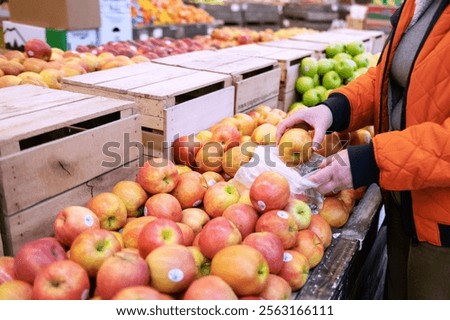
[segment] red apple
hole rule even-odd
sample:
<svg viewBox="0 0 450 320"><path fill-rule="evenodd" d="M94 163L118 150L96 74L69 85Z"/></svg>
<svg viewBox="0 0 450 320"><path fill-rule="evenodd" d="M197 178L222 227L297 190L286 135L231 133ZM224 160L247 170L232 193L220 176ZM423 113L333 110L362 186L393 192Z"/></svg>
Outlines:
<svg viewBox="0 0 450 320"><path fill-rule="evenodd" d="M336 197L326 197L323 202L323 205L318 214L325 219L328 224L332 227L339 228L343 227L348 220L350 214L346 205L340 198Z"/></svg>
<svg viewBox="0 0 450 320"><path fill-rule="evenodd" d="M145 225L140 233L138 240L138 246L139 252L142 258L146 258L148 254L158 247L165 245L174 244L183 244L184 241L183 234L179 226L173 221L168 219L163 218L159 218L150 222Z"/></svg>
<svg viewBox="0 0 450 320"><path fill-rule="evenodd" d="M222 159L224 151L223 146L217 142L211 141L206 143L205 143L197 153L195 158L196 162L196 166L199 172L204 173L208 171L219 172L222 170ZM208 185L210 180L207 179Z"/></svg>
<svg viewBox="0 0 450 320"><path fill-rule="evenodd" d="M119 251L105 260L98 271L96 278L96 282L95 295L103 299L110 299L123 288L141 285L148 285L150 278L150 272L147 264L143 258L133 253Z"/></svg>
<svg viewBox="0 0 450 320"><path fill-rule="evenodd" d="M182 232L183 237L183 241L182 244L186 245L184 246L188 246L192 245L193 239L194 241L195 235L193 229L185 223L178 222L175 224L177 224Z"/></svg>
<svg viewBox="0 0 450 320"><path fill-rule="evenodd" d="M239 193L234 185L223 181L224 182L219 182L214 185L207 190L203 199L205 211L207 212L210 217L214 218L222 215L226 208L238 202L240 197Z"/></svg>
<svg viewBox="0 0 450 320"><path fill-rule="evenodd" d="M273 274L269 274L266 287L264 289L259 295L262 298L266 300L290 300L292 293L292 289L290 285L286 280L279 276Z"/></svg>
<svg viewBox="0 0 450 320"><path fill-rule="evenodd" d="M269 269L268 264L264 257L258 250L246 245L239 244L226 247L219 251L213 258L211 262L211 274L218 276L224 280L233 290L238 296L249 295L258 295L266 286L269 273Z"/></svg>
<svg viewBox="0 0 450 320"><path fill-rule="evenodd" d="M258 220L256 224L255 230L258 232L268 231L273 233L279 237L283 244L283 249L289 249L293 247L295 243L296 235L298 231L298 228L294 218L287 212L282 210L273 210L263 214Z"/></svg>
<svg viewBox="0 0 450 320"><path fill-rule="evenodd" d="M151 286L163 293L177 293L187 289L196 276L197 270L194 259L189 249L184 246L176 244L172 244L159 247L154 250L146 257L146 261L150 269L151 275Z"/></svg>
<svg viewBox="0 0 450 320"><path fill-rule="evenodd" d="M20 280L11 280L0 285L0 300L32 300L32 295L33 287L30 283Z"/></svg>
<svg viewBox="0 0 450 320"><path fill-rule="evenodd" d="M52 54L52 50L50 46L45 42L39 39L31 39L27 41L26 42L24 46L24 51L28 57L32 57L40 59L47 61L49 61Z"/></svg>
<svg viewBox="0 0 450 320"><path fill-rule="evenodd" d="M66 252L60 243L54 237L45 237L25 243L17 252L15 256L14 271L16 279L25 281L33 284L36 275L46 266L50 264L51 262L66 259Z"/></svg>
<svg viewBox="0 0 450 320"><path fill-rule="evenodd" d="M280 210L284 209L288 202L290 197L290 188L288 180L285 177L278 173L270 171L265 171L256 177L250 188L250 199L255 209L259 212L263 213L272 210Z"/></svg>
<svg viewBox="0 0 450 320"><path fill-rule="evenodd" d="M258 215L256 211L252 206L245 204L240 203L236 203L225 209L222 216L228 219L234 223L240 232L243 239L255 230L256 223L258 219Z"/></svg>
<svg viewBox="0 0 450 320"><path fill-rule="evenodd" d="M206 181L201 173L191 171L180 175L179 181L176 187L171 193L179 202L182 209L197 207L202 203L205 193L208 188Z"/></svg>
<svg viewBox="0 0 450 320"><path fill-rule="evenodd" d="M302 230L307 228L311 222L311 218L312 214L311 209L306 202L303 201L298 199L292 198L291 198L288 203L284 210L291 214L294 218L297 224L298 228L298 230Z"/></svg>
<svg viewBox="0 0 450 320"><path fill-rule="evenodd" d="M124 203L118 196L113 193L109 192L103 192L92 197L87 204L86 207L96 214L95 215L99 218L101 228L112 231L117 230L124 226L126 222L127 216L127 211L126 207Z"/></svg>
<svg viewBox="0 0 450 320"><path fill-rule="evenodd" d="M116 194L123 202L126 208L128 217L136 217L142 215L141 209L144 205L148 197L146 191L137 182L133 181L122 180L116 183L112 189L112 193Z"/></svg>
<svg viewBox="0 0 450 320"><path fill-rule="evenodd" d="M13 280L16 278L14 270L14 257L3 256L1 257L0 258L0 285L3 283Z"/></svg>
<svg viewBox="0 0 450 320"><path fill-rule="evenodd" d="M302 254L307 258L309 265L310 269L311 269L318 265L322 259L324 254L324 247L321 241L315 233L308 229L297 232L296 244L292 249Z"/></svg>
<svg viewBox="0 0 450 320"><path fill-rule="evenodd" d="M308 261L306 257L298 252L294 250L287 250L284 254L284 263L278 275L287 281L291 287L293 291L298 290L303 287L308 279L310 270Z"/></svg>
<svg viewBox="0 0 450 320"><path fill-rule="evenodd" d="M199 234L198 242L201 251L206 257L210 259L219 251L223 248L232 245L238 244L242 242L242 237L239 231L235 225L231 221L224 217L218 217L214 218L207 223Z"/></svg>
<svg viewBox="0 0 450 320"><path fill-rule="evenodd" d="M311 222L308 228L309 229L315 233L319 238L324 246L325 249L328 248L331 243L332 239L332 230L330 226L326 220L321 216L317 214L313 214L311 218Z"/></svg>
<svg viewBox="0 0 450 320"><path fill-rule="evenodd" d="M122 237L124 244L124 248L138 248L138 239L140 234L142 230L146 224L157 219L156 217L152 216L145 216L136 218L125 225L122 231Z"/></svg>
<svg viewBox="0 0 450 320"><path fill-rule="evenodd" d="M201 149L202 143L194 134L190 135L181 136L174 140L173 145L173 154L175 163L185 165L191 167L196 167L195 158L197 152Z"/></svg>
<svg viewBox="0 0 450 320"><path fill-rule="evenodd" d="M241 135L237 128L231 125L227 124L219 125L212 130L212 136L210 141L219 143L223 148L224 152L233 147L239 145Z"/></svg>
<svg viewBox="0 0 450 320"><path fill-rule="evenodd" d="M110 300L172 300L173 298L165 294L160 293L159 291L149 286L131 286L122 289L113 296Z"/></svg>
<svg viewBox="0 0 450 320"><path fill-rule="evenodd" d="M203 172L202 175L205 179L207 183L207 186L210 187L217 183L218 182L225 181L223 177L219 173L212 171L205 171L207 172Z"/></svg>
<svg viewBox="0 0 450 320"><path fill-rule="evenodd" d="M175 187L178 182L179 178L178 172L176 167L174 163L168 159L160 158L152 158L145 162L143 167L140 168L137 174L136 180L147 192L151 194L164 193L171 192Z"/></svg>
<svg viewBox="0 0 450 320"><path fill-rule="evenodd" d="M270 273L276 274L280 271L283 264L283 257L284 251L283 244L281 240L278 236L271 232L256 232L250 234L244 239L242 243L250 246L258 250L265 258L268 263Z"/></svg>
<svg viewBox="0 0 450 320"><path fill-rule="evenodd" d="M69 260L65 260L61 261L55 261L50 264L40 272L37 275L34 283L32 297L36 300L86 300L89 296L90 283L87 272L78 264Z"/></svg>
<svg viewBox="0 0 450 320"><path fill-rule="evenodd" d="M110 231L102 229L88 229L77 236L73 242L70 249L70 260L71 260L81 265L87 272L90 277L95 277L102 263L110 256L116 252L121 251L122 247L119 241L114 234Z"/></svg>
<svg viewBox="0 0 450 320"><path fill-rule="evenodd" d="M54 221L53 228L56 239L62 244L69 247L72 243L76 236L82 232L87 229L94 228L100 228L100 222L96 214L89 209L85 207L79 206L71 206L63 209L58 213Z"/></svg>
<svg viewBox="0 0 450 320"><path fill-rule="evenodd" d="M173 195L166 193L160 193L152 196L146 201L145 206L145 216L154 216L158 218L163 218L171 220L175 222L180 222L182 218L182 210L181 206L179 202Z"/></svg>
<svg viewBox="0 0 450 320"><path fill-rule="evenodd" d="M232 288L223 280L219 276L209 275L193 281L186 291L183 296L183 300L236 300L238 299Z"/></svg>
<svg viewBox="0 0 450 320"><path fill-rule="evenodd" d="M195 235L199 233L202 229L205 224L210 220L210 218L207 213L203 210L199 208L187 208L182 211L182 218L181 222L191 227L194 232Z"/></svg>
<svg viewBox="0 0 450 320"><path fill-rule="evenodd" d="M190 251L194 259L197 270L196 278L199 278L210 274L210 259L206 258L200 250L201 249L197 246L192 246L194 245L186 247L190 250Z"/></svg>

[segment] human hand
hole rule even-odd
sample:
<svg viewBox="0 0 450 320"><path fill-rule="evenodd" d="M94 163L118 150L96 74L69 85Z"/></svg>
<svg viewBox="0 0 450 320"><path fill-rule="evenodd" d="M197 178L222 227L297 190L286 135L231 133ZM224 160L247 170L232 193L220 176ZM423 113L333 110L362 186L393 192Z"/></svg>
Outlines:
<svg viewBox="0 0 450 320"><path fill-rule="evenodd" d="M314 128L313 147L314 150L320 149L320 145L324 138L326 131L331 125L333 120L331 110L326 106L322 104L317 106L309 108L302 109L295 112L290 116L279 123L277 126L276 139L278 145L281 137L286 130L297 125L308 125Z"/></svg>
<svg viewBox="0 0 450 320"><path fill-rule="evenodd" d="M319 186L316 189L320 194L337 193L342 190L353 188L349 157L347 150L343 150L333 155L328 157L320 164L319 169L309 176L308 179L312 182Z"/></svg>

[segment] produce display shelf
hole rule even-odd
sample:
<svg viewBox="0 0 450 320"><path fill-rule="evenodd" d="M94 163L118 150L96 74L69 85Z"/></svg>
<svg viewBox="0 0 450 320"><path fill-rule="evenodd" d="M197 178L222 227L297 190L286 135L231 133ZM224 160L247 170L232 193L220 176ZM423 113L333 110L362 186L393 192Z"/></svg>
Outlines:
<svg viewBox="0 0 450 320"><path fill-rule="evenodd" d="M234 112L237 113L248 111L259 105L264 103L270 107L276 107L277 105L281 72L278 62L268 59L252 57L252 58L239 55L219 51L199 51L152 60L156 63L181 67L196 70L206 71L231 76L235 89Z"/></svg>
<svg viewBox="0 0 450 320"><path fill-rule="evenodd" d="M260 45L264 46L282 48L288 49L303 50L310 51L314 52L314 57L319 59L325 56L325 51L327 44L322 43L318 43L307 41L298 41L287 39L279 40L260 43Z"/></svg>
<svg viewBox="0 0 450 320"><path fill-rule="evenodd" d="M349 219L343 228L333 230L333 240L330 246L326 251L321 263L312 270L305 286L293 294L293 299L300 300L315 300L346 299L350 298L358 277L361 273L362 265L373 243L374 238L373 233L377 232L377 218L380 208L382 199L380 189L377 185L372 184L366 191L363 197L354 209Z"/></svg>
<svg viewBox="0 0 450 320"><path fill-rule="evenodd" d="M383 31L371 30L361 30L346 28L340 28L342 29L337 29L333 30L333 32L351 35L360 35L365 36L370 39L369 40L371 43L371 53L376 54L382 51L382 49L386 40L386 35Z"/></svg>
<svg viewBox="0 0 450 320"><path fill-rule="evenodd" d="M96 95L135 101L140 115L145 154L156 157L165 156L171 157L170 148L173 142L178 136L191 134L208 128L223 118L233 115L234 88L232 84L231 77L224 74L208 72L148 62L139 64L126 66L63 79L63 89L84 93L91 93ZM209 54L205 50L202 54Z"/></svg>
<svg viewBox="0 0 450 320"><path fill-rule="evenodd" d="M115 99L110 99L29 85L23 85L4 88L0 91L0 171L0 225L6 254L10 254L19 245L34 237L33 230L39 233L42 225L40 217L33 209L44 201L78 186L125 163L139 157L136 147L125 150L124 137L137 142L141 141L141 133L134 103ZM111 155L103 149L109 144L114 144L115 162L111 163Z"/></svg>
<svg viewBox="0 0 450 320"><path fill-rule="evenodd" d="M141 40L145 41L150 37L158 38L169 37L177 39L188 37L193 37L197 35L207 35L211 34L212 30L215 28L221 27L223 25L223 21L217 20L212 23L202 23L182 24L160 25L134 26L133 29L133 40Z"/></svg>

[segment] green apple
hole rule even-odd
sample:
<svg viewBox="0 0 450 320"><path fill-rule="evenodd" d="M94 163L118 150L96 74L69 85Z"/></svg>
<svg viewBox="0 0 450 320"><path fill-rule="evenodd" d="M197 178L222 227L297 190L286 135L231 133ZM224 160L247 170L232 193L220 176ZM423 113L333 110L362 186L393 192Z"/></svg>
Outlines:
<svg viewBox="0 0 450 320"><path fill-rule="evenodd" d="M365 47L363 42L361 41L353 41L345 46L345 52L346 52L352 56L356 56L365 52Z"/></svg>
<svg viewBox="0 0 450 320"><path fill-rule="evenodd" d="M356 63L358 68L365 68L369 67L370 62L369 59L368 55L364 53L357 55L353 57L353 61Z"/></svg>
<svg viewBox="0 0 450 320"><path fill-rule="evenodd" d="M332 58L337 54L344 52L345 48L344 44L342 43L332 43L334 44L330 44L326 47L325 52L327 58Z"/></svg>
<svg viewBox="0 0 450 320"><path fill-rule="evenodd" d="M346 53L340 53L336 55L332 58L337 62L341 60L348 59L352 59L352 56Z"/></svg>
<svg viewBox="0 0 450 320"><path fill-rule="evenodd" d="M335 64L335 60L331 59L323 58L318 60L318 75L321 76L322 76L329 71L332 71L334 68Z"/></svg>
<svg viewBox="0 0 450 320"><path fill-rule="evenodd" d="M335 70L342 79L352 78L354 72L357 68L356 64L353 60L349 59L345 59L338 61L336 65Z"/></svg>
<svg viewBox="0 0 450 320"><path fill-rule="evenodd" d="M307 57L307 58L302 59L300 66L300 71L302 76L306 76L313 77L316 73L317 75L318 66L318 62L316 58L311 57Z"/></svg>
<svg viewBox="0 0 450 320"><path fill-rule="evenodd" d="M337 72L333 70L326 73L323 77L322 81L322 85L327 89L334 89L340 87L342 83L342 80Z"/></svg>
<svg viewBox="0 0 450 320"><path fill-rule="evenodd" d="M315 87L320 85L320 78L318 74L315 74L313 77L313 82Z"/></svg>
<svg viewBox="0 0 450 320"><path fill-rule="evenodd" d="M313 78L306 76L300 76L296 81L295 87L297 91L301 94L302 94L309 90L310 89L314 88L314 82Z"/></svg>
<svg viewBox="0 0 450 320"><path fill-rule="evenodd" d="M325 87L321 86L316 86L314 89L318 91L321 97L321 101L323 101L329 96L326 95L327 89ZM325 96L325 99L324 98Z"/></svg>
<svg viewBox="0 0 450 320"><path fill-rule="evenodd" d="M308 108L301 102L295 102L288 107L288 112L295 110L303 109L304 108Z"/></svg>
<svg viewBox="0 0 450 320"><path fill-rule="evenodd" d="M315 89L310 89L303 94L302 99L302 103L307 106L309 107L317 105L320 101L321 103L321 97L319 91L318 91Z"/></svg>

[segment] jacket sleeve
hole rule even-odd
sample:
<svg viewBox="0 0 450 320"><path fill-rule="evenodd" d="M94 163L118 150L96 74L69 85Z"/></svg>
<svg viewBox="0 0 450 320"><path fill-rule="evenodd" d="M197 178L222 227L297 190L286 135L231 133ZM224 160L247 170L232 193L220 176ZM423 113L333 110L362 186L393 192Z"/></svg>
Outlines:
<svg viewBox="0 0 450 320"><path fill-rule="evenodd" d="M376 161L380 171L380 186L386 189L395 191L408 190L416 190L434 187L450 187L450 118L447 118L442 124L427 122L411 126L404 130L400 131L393 131L376 135L373 139L374 153Z"/></svg>

